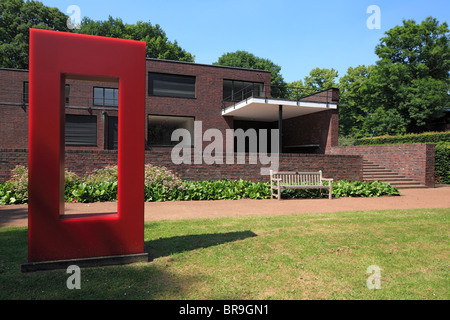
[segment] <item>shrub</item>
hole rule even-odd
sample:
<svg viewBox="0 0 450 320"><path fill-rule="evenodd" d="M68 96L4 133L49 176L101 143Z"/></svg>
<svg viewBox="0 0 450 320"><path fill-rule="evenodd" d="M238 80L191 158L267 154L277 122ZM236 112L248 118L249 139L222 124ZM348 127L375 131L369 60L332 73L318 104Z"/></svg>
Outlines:
<svg viewBox="0 0 450 320"><path fill-rule="evenodd" d="M450 143L440 143L436 145L435 156L435 175L437 183L450 184Z"/></svg>
<svg viewBox="0 0 450 320"><path fill-rule="evenodd" d="M0 204L26 204L28 201L28 168L24 166L16 166L11 172L11 178L5 183L0 185ZM68 192L75 186L79 183L80 179L75 173L65 170L65 196L67 197Z"/></svg>
<svg viewBox="0 0 450 320"><path fill-rule="evenodd" d="M392 196L396 196L400 195L398 189L385 182L375 181L356 181L341 180L332 182L332 194L335 198L344 197L371 197ZM285 189L282 193L282 198L301 199L328 198L328 190L312 189Z"/></svg>
<svg viewBox="0 0 450 320"><path fill-rule="evenodd" d="M149 201L182 200L182 196L186 189L186 183L182 180L175 174L171 171L164 167L154 166L150 164L146 164L144 171L145 199Z"/></svg>
<svg viewBox="0 0 450 320"><path fill-rule="evenodd" d="M426 132L428 133L416 134L412 134L393 136L383 136L371 138L364 138L355 140L355 145L371 145L394 144L406 144L429 143L450 142L450 132Z"/></svg>
<svg viewBox="0 0 450 320"><path fill-rule="evenodd" d="M4 194L2 195L0 194L1 199L0 200L0 204L20 204L27 203L28 199L28 169L23 166L16 166L11 173L11 178L5 183L4 188Z"/></svg>
<svg viewBox="0 0 450 320"><path fill-rule="evenodd" d="M356 141L356 138L352 136L339 136L339 146L354 146Z"/></svg>
<svg viewBox="0 0 450 320"><path fill-rule="evenodd" d="M186 188L184 193L183 200L221 200L223 199L234 200L246 198L255 199L265 199L270 197L270 184L263 182L254 182L243 180L238 180L232 181L225 179L221 180L215 181L194 181L186 183Z"/></svg>
<svg viewBox="0 0 450 320"><path fill-rule="evenodd" d="M145 183L144 187L145 201L202 200L232 200L248 198L253 199L270 199L270 182L255 182L243 180L237 180L233 181L225 179L216 181L183 181L175 174L166 168L149 165L145 165ZM66 171L65 197L66 201L88 202L111 201L116 201L118 188L117 173L117 166L109 166L98 170L83 179L70 172ZM370 197L399 195L398 190L387 183L379 182L367 182L333 181L333 196L338 197ZM13 204L26 203L28 199L28 170L24 167L17 167L13 172L11 179L6 184L0 184L0 204ZM285 189L282 194L282 198L320 198L328 195L317 189L303 189L299 190Z"/></svg>
<svg viewBox="0 0 450 320"><path fill-rule="evenodd" d="M333 194L336 198L343 197L371 197L392 196L396 196L400 195L399 190L386 182L374 181L353 181L341 180L339 181L333 182Z"/></svg>

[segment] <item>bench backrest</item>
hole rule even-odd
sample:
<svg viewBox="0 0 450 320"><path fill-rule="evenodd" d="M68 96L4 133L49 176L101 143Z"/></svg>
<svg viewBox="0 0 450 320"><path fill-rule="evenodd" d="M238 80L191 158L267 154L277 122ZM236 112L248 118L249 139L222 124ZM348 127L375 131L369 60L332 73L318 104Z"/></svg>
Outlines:
<svg viewBox="0 0 450 320"><path fill-rule="evenodd" d="M271 180L276 179L280 179L280 185L286 185L284 186L295 185L323 185L322 178L322 171L314 172L271 172Z"/></svg>

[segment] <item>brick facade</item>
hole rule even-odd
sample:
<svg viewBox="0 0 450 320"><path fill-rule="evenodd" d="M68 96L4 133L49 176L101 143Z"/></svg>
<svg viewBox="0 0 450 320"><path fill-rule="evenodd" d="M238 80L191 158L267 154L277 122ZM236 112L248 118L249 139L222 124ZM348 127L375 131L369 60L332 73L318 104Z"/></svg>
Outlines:
<svg viewBox="0 0 450 320"><path fill-rule="evenodd" d="M232 180L241 179L255 181L268 181L268 176L262 176L260 170L263 166L257 160L257 164L249 164L248 154L245 158L245 164L239 164L234 153L234 164L226 164L225 160L220 164L209 165L204 163L195 165L192 158L192 164L174 164L171 159L171 151L162 148L158 150L146 151L145 155L146 163L165 167L177 174L184 180L219 180L225 178ZM281 154L279 160L279 170L298 171L323 170L324 176L340 180L344 179L351 180L360 180L362 176L362 156L349 155L290 154ZM67 150L65 160L65 168L81 176L103 167L117 164L117 151L103 150ZM26 149L0 149L0 182L8 180L11 170L17 165L28 166L28 153Z"/></svg>
<svg viewBox="0 0 450 320"><path fill-rule="evenodd" d="M147 162L166 166L175 171L186 179L198 179L245 178L253 180L264 179L260 175L260 166L237 165L213 167L204 165L184 165L176 166L169 161L171 147L151 147L148 138L148 117L152 115L173 116L187 116L202 122L203 132L210 128L219 129L225 138L225 130L238 128L242 126L249 128L277 128L277 122L262 122L258 124L251 121L234 121L233 116L222 116L224 80L232 80L262 83L266 87L265 94L270 98L270 89L271 73L266 71L152 59L147 59L146 68L146 120L146 156ZM334 177L356 180L360 178L360 157L326 156L322 155L331 147L337 146L338 132L338 110L329 110L283 121L283 144L317 144L319 147L309 152L319 154L314 156L305 154L301 155L285 154L280 155L280 162L284 168L291 170L315 170L319 168ZM117 151L108 150L108 118L118 116L117 107L100 106L94 105L94 87L109 88L119 88L118 83L99 82L76 80L67 80L66 84L70 87L69 101L65 109L66 115L83 115L96 117L97 129L96 146L66 146L66 167L80 174L84 174L90 170L116 163ZM7 179L10 171L18 164L27 165L28 133L28 118L29 104L23 100L24 83L28 81L28 70L0 69L0 182ZM181 98L148 95L148 72L190 76L195 76L195 98ZM339 102L339 93L337 89L332 89L303 98L304 101L325 103L330 101ZM203 147L211 143L204 141ZM284 152L292 151L287 148Z"/></svg>
<svg viewBox="0 0 450 320"><path fill-rule="evenodd" d="M222 116L223 96L223 80L236 80L263 83L266 87L266 94L270 94L270 86L271 74L266 71L207 65L152 59L147 59L146 72L167 73L177 75L187 75L196 77L196 98L181 98L154 96L146 95L146 115L185 116L194 117L195 121L202 121L203 129L213 128L218 129L224 134L226 129L234 129L235 125L233 116ZM24 82L28 81L28 70L0 69L0 148L9 149L21 149L28 148L28 104L22 101ZM66 114L88 115L97 117L97 146L67 146L67 150L107 150L107 126L109 117L117 117L117 108L96 106L93 102L93 87L118 88L118 83L113 83L70 80L66 82L70 87L69 103L66 107ZM299 117L284 121L283 143L308 144L321 144L315 153L324 153L330 146L337 146L338 132L338 111L322 111L310 116ZM315 102L338 101L340 96L337 89L331 89L300 100ZM264 124L269 128L276 128L276 122ZM148 139L146 134L146 148L151 150ZM148 119L144 119L146 126L146 133L148 129ZM250 120L247 127L254 125Z"/></svg>
<svg viewBox="0 0 450 320"><path fill-rule="evenodd" d="M329 154L342 155L360 155L370 161L381 165L391 170L421 183L428 187L434 187L435 155L435 144L409 144L407 145L388 145L358 146L334 147L329 150Z"/></svg>

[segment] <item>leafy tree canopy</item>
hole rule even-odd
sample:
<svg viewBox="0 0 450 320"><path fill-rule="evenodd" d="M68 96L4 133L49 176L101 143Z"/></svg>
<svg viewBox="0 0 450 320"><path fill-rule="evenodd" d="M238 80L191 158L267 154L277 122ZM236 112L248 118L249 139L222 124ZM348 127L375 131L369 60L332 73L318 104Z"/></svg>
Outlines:
<svg viewBox="0 0 450 320"><path fill-rule="evenodd" d="M352 67L348 68L346 75L345 75L339 79L340 99L339 117L340 133L345 136L348 135L359 136L367 115L370 101L367 92L367 81L375 66L369 66L361 65L354 68Z"/></svg>
<svg viewBox="0 0 450 320"><path fill-rule="evenodd" d="M234 67L253 69L264 70L271 72L271 85L276 86L284 86L285 84L283 77L281 74L281 67L277 65L268 59L258 57L253 54L246 51L237 51L235 52L227 53L222 55L213 65L229 66Z"/></svg>
<svg viewBox="0 0 450 320"><path fill-rule="evenodd" d="M78 33L85 34L142 41L145 41L147 45L147 57L161 59L194 62L195 56L180 47L176 41L173 42L169 41L165 33L158 24L153 26L150 22L145 22L139 21L135 24L127 24L122 21L122 19L109 16L108 20L104 21L94 21L91 19L86 17L82 20L80 29L77 30Z"/></svg>
<svg viewBox="0 0 450 320"><path fill-rule="evenodd" d="M28 69L29 65L29 29L34 28L69 32L67 25L68 16L64 14L57 9L44 6L41 2L35 1L13 0L0 0L0 67L23 69Z"/></svg>
<svg viewBox="0 0 450 320"><path fill-rule="evenodd" d="M376 130L382 134L396 134L427 131L433 120L441 116L444 109L449 108L449 97L450 83L449 79L450 63L449 30L446 23L440 24L436 19L429 17L420 24L412 20L404 20L402 26L397 26L386 32L386 36L381 39L375 50L380 59L368 80L366 93L370 98L369 118L366 126L372 126L368 131ZM384 122L390 121L389 126Z"/></svg>
<svg viewBox="0 0 450 320"><path fill-rule="evenodd" d="M0 67L8 68L29 69L29 29L34 28L68 32L74 32L66 26L69 17L57 9L48 7L38 1L10 0L0 0ZM82 34L86 34L144 41L147 45L147 57L162 59L193 62L195 58L192 54L181 48L176 41L171 42L159 25L153 25L149 22L139 21L135 24L126 24L119 18L110 17L105 21L94 21L86 17L82 19L81 28L75 31Z"/></svg>
<svg viewBox="0 0 450 320"><path fill-rule="evenodd" d="M334 68L329 69L325 68L316 68L311 70L308 76L306 76L303 80L293 81L288 84L288 93L287 98L296 100L301 97L313 94L317 92L332 88L337 87L336 80L338 76L338 72Z"/></svg>

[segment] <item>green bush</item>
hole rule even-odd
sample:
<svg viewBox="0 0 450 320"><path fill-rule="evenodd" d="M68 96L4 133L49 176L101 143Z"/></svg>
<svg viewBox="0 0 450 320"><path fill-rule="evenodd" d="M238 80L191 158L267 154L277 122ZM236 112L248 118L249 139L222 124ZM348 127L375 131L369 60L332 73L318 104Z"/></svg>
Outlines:
<svg viewBox="0 0 450 320"><path fill-rule="evenodd" d="M426 132L428 133L416 134L412 134L393 136L383 136L371 138L363 138L355 140L355 145L371 145L394 144L410 144L429 143L450 142L450 132Z"/></svg>
<svg viewBox="0 0 450 320"><path fill-rule="evenodd" d="M270 182L254 182L242 180L231 181L226 179L215 181L184 181L168 169L149 165L145 165L145 182L144 189L145 201L149 202L153 201L196 200L234 200L247 198L252 199L270 199ZM118 188L117 177L117 166L107 166L82 179L72 173L66 171L65 196L66 201L87 203L105 201L116 201ZM387 183L379 182L364 182L334 181L333 186L333 197L370 197L399 195L398 190ZM12 204L27 203L28 197L28 170L24 167L17 167L13 172L11 179L7 182L0 185L0 204ZM319 198L329 196L317 189L305 189L299 190L285 189L282 194L283 198Z"/></svg>
<svg viewBox="0 0 450 320"><path fill-rule="evenodd" d="M396 196L400 195L399 190L388 183L377 181L355 181L339 180L332 182L332 194L334 198L347 197L371 197L392 196ZM290 199L308 198L312 199L317 198L328 198L328 190L312 189L287 189L282 191L282 198L292 198Z"/></svg>
<svg viewBox="0 0 450 320"><path fill-rule="evenodd" d="M436 183L450 184L450 143L437 143L435 151L435 173Z"/></svg>
<svg viewBox="0 0 450 320"><path fill-rule="evenodd" d="M18 166L11 171L11 178L5 183L0 185L0 204L4 205L13 204L26 204L28 201L28 168L22 166ZM65 172L65 193L66 199L70 190L76 186L81 180L77 175L67 170Z"/></svg>
<svg viewBox="0 0 450 320"><path fill-rule="evenodd" d="M234 200L246 198L255 199L265 199L270 197L270 184L263 182L254 182L242 180L231 181L226 179L222 180L214 181L198 181L186 182L186 189L184 195L183 200L224 200L222 199Z"/></svg>
<svg viewBox="0 0 450 320"><path fill-rule="evenodd" d="M351 181L341 180L339 181L333 182L333 194L336 198L343 197L371 197L392 196L396 196L400 195L399 190L388 183L377 181Z"/></svg>

